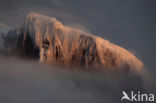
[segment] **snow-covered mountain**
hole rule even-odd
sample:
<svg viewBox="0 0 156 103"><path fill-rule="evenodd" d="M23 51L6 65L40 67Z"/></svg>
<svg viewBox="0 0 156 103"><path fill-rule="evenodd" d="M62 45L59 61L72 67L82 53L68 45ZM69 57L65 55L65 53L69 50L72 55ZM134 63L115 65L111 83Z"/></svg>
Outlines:
<svg viewBox="0 0 156 103"><path fill-rule="evenodd" d="M134 68L138 68L138 69L142 68L143 64L142 62L135 57L132 53L125 49L109 42L109 41L99 37L80 30L63 25L61 22L56 19L52 17L44 16L39 14L33 13L29 13L26 17L25 23L20 28L16 30L16 36L17 42L15 42L17 48L19 48L20 52L26 56L35 57L36 57L42 62L47 62L45 63L56 65L54 64L59 64L67 66L83 66L87 69L91 68L92 67L113 68L117 68L124 67L133 69Z"/></svg>

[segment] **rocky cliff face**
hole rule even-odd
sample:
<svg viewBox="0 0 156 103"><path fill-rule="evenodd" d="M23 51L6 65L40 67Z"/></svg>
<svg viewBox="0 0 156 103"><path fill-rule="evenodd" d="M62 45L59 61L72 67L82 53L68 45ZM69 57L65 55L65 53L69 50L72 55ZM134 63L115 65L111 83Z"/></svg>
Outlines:
<svg viewBox="0 0 156 103"><path fill-rule="evenodd" d="M60 22L56 19L54 18L41 15L39 14L31 13L27 15L24 25L19 29L17 31L18 40L17 41L17 46L24 55L37 58L40 60L38 61L45 62L51 64L59 64L67 66L82 66L89 69L91 67L113 68L119 68L125 66L129 68L138 68L138 69L142 68L142 62L135 57L132 53L123 48L111 43L107 40L104 39L85 32L77 29L65 26Z"/></svg>

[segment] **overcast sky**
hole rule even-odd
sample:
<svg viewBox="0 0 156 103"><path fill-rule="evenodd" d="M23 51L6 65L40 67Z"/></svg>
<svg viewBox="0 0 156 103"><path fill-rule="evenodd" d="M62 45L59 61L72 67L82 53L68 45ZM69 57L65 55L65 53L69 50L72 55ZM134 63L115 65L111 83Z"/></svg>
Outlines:
<svg viewBox="0 0 156 103"><path fill-rule="evenodd" d="M24 21L25 15L30 12L35 12L50 16L54 16L58 19L64 24L76 27L92 33L103 37L111 41L116 44L121 46L133 52L137 57L143 61L146 68L151 72L156 73L156 59L155 61L156 55L156 14L156 0L0 0L0 22L4 23L14 28L20 26Z"/></svg>

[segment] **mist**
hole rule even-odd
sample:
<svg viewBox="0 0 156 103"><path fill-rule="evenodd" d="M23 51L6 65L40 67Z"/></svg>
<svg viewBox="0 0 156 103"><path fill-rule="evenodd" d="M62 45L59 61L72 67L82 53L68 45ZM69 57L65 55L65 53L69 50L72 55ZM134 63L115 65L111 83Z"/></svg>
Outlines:
<svg viewBox="0 0 156 103"><path fill-rule="evenodd" d="M131 90L136 91L140 91L144 93L154 93L155 85L148 80L152 79L147 78L144 74L139 74L120 72L102 72L104 73L98 72L73 71L64 69L64 68L45 65L33 60L27 59L23 59L12 57L5 57L1 56L0 61L0 67L1 65L0 74L0 93L1 91L0 98L0 102L5 103L37 103L45 103L43 102L50 103L74 103L72 102L79 103L104 103L102 102L111 103L116 103L121 101L122 91L130 92ZM146 82L148 81L148 85Z"/></svg>

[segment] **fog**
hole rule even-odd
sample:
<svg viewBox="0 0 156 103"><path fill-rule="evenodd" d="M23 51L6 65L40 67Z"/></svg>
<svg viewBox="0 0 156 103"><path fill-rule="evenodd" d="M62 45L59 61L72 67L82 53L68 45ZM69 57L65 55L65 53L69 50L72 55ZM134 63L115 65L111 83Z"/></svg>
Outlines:
<svg viewBox="0 0 156 103"><path fill-rule="evenodd" d="M55 67L42 64L37 61L32 60L28 59L23 59L12 57L7 57L1 56L0 61L0 89L1 94L0 95L0 102L3 103L59 103L87 103L119 103L121 99L122 95L122 91L130 92L131 90L136 91L140 91L144 93L154 93L155 85L149 81L151 78L147 78L144 74L140 73L140 74L121 72L107 72L103 73L97 72L75 71L66 70L60 67ZM148 80L148 84L147 83Z"/></svg>

